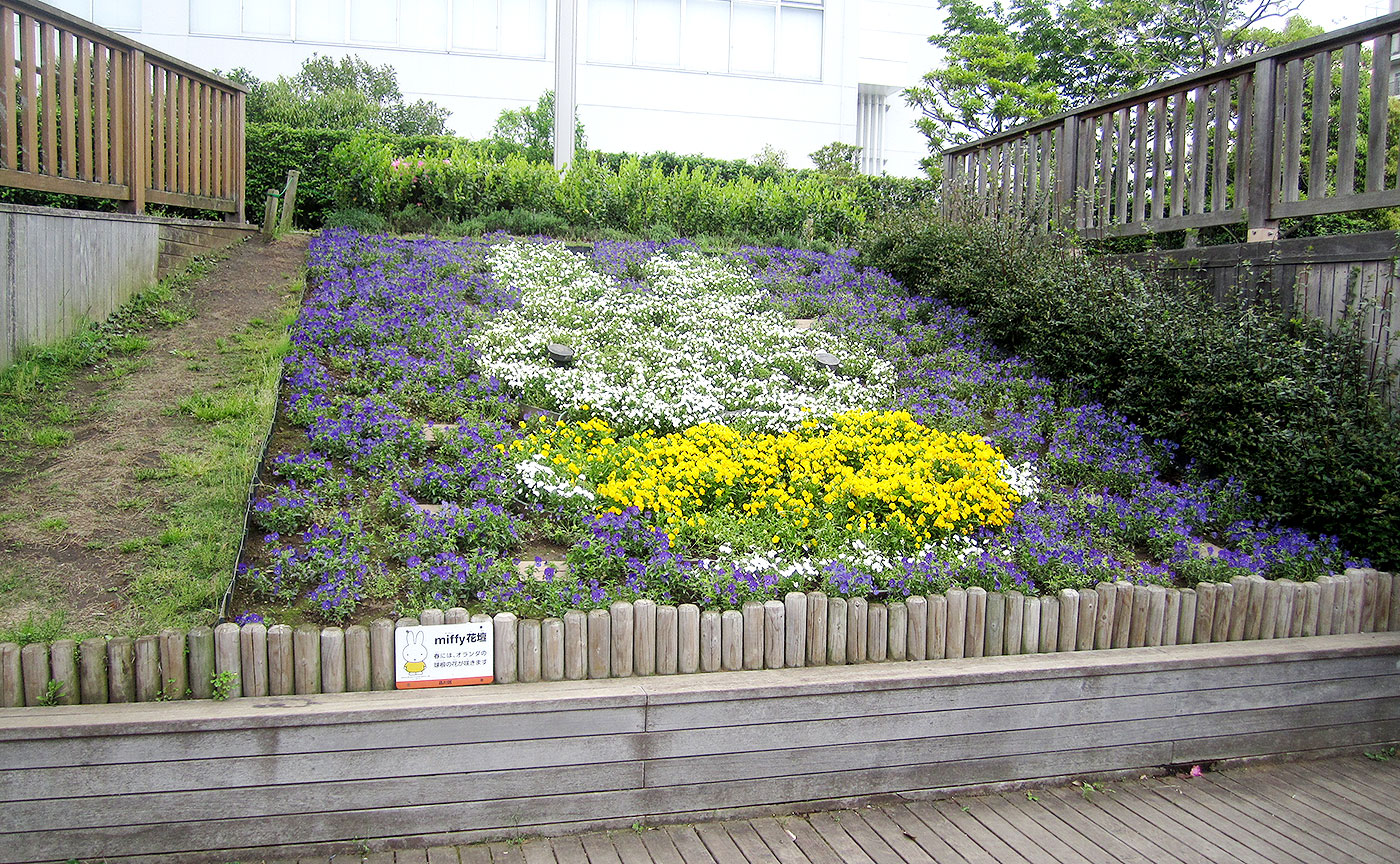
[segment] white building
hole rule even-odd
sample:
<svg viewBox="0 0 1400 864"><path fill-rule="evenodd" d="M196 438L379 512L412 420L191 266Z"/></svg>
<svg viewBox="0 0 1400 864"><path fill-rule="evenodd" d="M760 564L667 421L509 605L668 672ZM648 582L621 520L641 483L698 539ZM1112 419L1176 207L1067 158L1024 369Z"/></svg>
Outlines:
<svg viewBox="0 0 1400 864"><path fill-rule="evenodd" d="M927 147L899 93L935 65L935 50L925 42L940 23L936 0L579 0L578 111L593 149L641 153L662 150L730 159L752 157L766 144L787 152L791 167L807 166L806 155L832 140L863 145L863 171L914 177ZM353 52L373 64L395 66L405 97L431 99L452 111L450 124L461 136L485 137L501 110L531 104L553 84L555 0L47 0L54 5L206 68L245 67L263 79L294 73L311 53L336 57Z"/></svg>

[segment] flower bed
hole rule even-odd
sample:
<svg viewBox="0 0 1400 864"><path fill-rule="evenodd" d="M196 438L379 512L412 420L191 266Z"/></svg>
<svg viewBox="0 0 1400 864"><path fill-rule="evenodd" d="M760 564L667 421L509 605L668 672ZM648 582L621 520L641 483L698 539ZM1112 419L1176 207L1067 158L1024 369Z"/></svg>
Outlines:
<svg viewBox="0 0 1400 864"><path fill-rule="evenodd" d="M936 302L911 300L883 273L855 268L850 257L766 248L706 259L686 243L599 243L587 258L546 242L455 243L364 236L328 230L312 246L315 280L288 359L283 418L297 442L270 460L273 475L253 508L263 541L242 567L253 597L272 618L302 610L340 621L365 604L406 612L457 605L534 617L637 599L727 608L800 590L893 599L963 586L1045 593L1112 580L1186 585L1248 573L1305 580L1358 565L1331 540L1249 519L1251 501L1237 483L1202 480L1174 462L1171 443L1145 440L1131 424L991 349L966 313ZM572 366L551 362L548 345L570 346ZM537 553L568 565L527 567Z"/></svg>

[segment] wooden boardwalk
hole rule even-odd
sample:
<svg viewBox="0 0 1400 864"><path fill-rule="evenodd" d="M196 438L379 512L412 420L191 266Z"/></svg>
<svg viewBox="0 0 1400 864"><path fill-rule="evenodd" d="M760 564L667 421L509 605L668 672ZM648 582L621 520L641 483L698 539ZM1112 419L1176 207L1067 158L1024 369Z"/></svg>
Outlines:
<svg viewBox="0 0 1400 864"><path fill-rule="evenodd" d="M1315 761L1239 767L1194 777L1170 776L921 801L912 800L810 814L635 829L463 846L334 856L335 864L362 859L365 864L736 864L743 861L770 864L1172 864L1223 864L1393 864L1400 861L1400 755L1385 762L1351 755ZM327 858L303 858L275 864L326 864Z"/></svg>

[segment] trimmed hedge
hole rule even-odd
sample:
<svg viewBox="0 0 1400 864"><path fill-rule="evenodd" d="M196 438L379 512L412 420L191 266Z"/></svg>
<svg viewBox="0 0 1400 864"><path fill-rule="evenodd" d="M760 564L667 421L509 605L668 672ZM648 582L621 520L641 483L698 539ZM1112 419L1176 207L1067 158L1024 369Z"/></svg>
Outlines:
<svg viewBox="0 0 1400 864"><path fill-rule="evenodd" d="M1180 456L1208 475L1238 477L1257 500L1258 515L1336 535L1352 553L1370 556L1381 568L1400 566L1400 413L1386 404L1363 366L1364 347L1357 333L1255 307L1223 308L1202 291L1153 287L1128 270L1109 267L1064 244L1029 235L1011 225L950 223L931 218L902 218L871 231L862 247L862 261L890 272L913 293L935 295L970 309L1001 347L1034 361L1044 374L1080 383L1108 406L1126 415L1152 436L1180 442Z"/></svg>

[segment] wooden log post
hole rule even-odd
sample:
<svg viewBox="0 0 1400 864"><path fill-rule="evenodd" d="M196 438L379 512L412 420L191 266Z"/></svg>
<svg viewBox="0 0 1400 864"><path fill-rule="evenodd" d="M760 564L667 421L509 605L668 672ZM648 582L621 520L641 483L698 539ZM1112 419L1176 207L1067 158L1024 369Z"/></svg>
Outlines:
<svg viewBox="0 0 1400 864"><path fill-rule="evenodd" d="M1018 655L1022 653L1022 643L1025 596L1017 591L1004 592L1005 603L1003 637L1004 644L1003 653L1007 655ZM1038 606L1035 612L1039 613Z"/></svg>
<svg viewBox="0 0 1400 864"><path fill-rule="evenodd" d="M286 181L282 195L281 212L277 228L282 231L289 231L293 226L299 176L299 171L295 169L288 170Z"/></svg>
<svg viewBox="0 0 1400 864"><path fill-rule="evenodd" d="M423 609L420 613L419 617L421 626L437 626L445 624L446 616L444 610L434 609Z"/></svg>
<svg viewBox="0 0 1400 864"><path fill-rule="evenodd" d="M135 659L136 697L138 702L150 702L160 699L162 682L159 658L159 640L157 636L140 636L135 641ZM26 669L26 680L29 674Z"/></svg>
<svg viewBox="0 0 1400 864"><path fill-rule="evenodd" d="M890 661L904 661L908 659L908 607L906 603L901 601L892 601L886 605L887 628L886 633L886 658Z"/></svg>
<svg viewBox="0 0 1400 864"><path fill-rule="evenodd" d="M1165 602L1161 640L1160 644L1164 646L1174 646L1178 643L1181 609L1181 593L1179 589L1172 588L1165 590Z"/></svg>
<svg viewBox="0 0 1400 864"><path fill-rule="evenodd" d="M470 615L466 609L462 607L451 607L445 611L444 623L449 624L456 624L469 623L470 619Z"/></svg>
<svg viewBox="0 0 1400 864"><path fill-rule="evenodd" d="M565 634L563 618L551 617L544 619L541 623L542 658L541 665L541 678L545 681L560 681L565 679Z"/></svg>
<svg viewBox="0 0 1400 864"><path fill-rule="evenodd" d="M1347 614L1347 633L1364 633L1363 626L1366 610L1366 592L1368 585L1365 571L1353 572L1349 571L1346 577L1349 584ZM1371 591L1375 591L1375 582L1370 582ZM1374 596L1370 602L1374 608Z"/></svg>
<svg viewBox="0 0 1400 864"><path fill-rule="evenodd" d="M740 609L743 625L743 668L750 670L763 668L766 651L764 616L764 604L757 601L746 601Z"/></svg>
<svg viewBox="0 0 1400 864"><path fill-rule="evenodd" d="M698 672L700 664L700 610L695 604L683 604L677 607L678 629L678 657L677 668L682 675Z"/></svg>
<svg viewBox="0 0 1400 864"><path fill-rule="evenodd" d="M1079 589L1078 631L1075 650L1082 651L1091 650L1095 647L1094 642L1098 619L1098 607L1099 595L1094 589Z"/></svg>
<svg viewBox="0 0 1400 864"><path fill-rule="evenodd" d="M109 697L109 683L107 671L106 640L100 637L84 639L79 645L80 667L79 694L82 704L107 704ZM209 672L212 676L213 659L212 648L212 629L208 627L198 627L190 633L192 641L196 630L208 633L208 650ZM4 686L0 684L0 707L11 707L4 705ZM193 690L198 677L194 675L192 667L191 685ZM195 693L195 698L208 698L207 694ZM192 649L191 662L193 668L194 654Z"/></svg>
<svg viewBox="0 0 1400 864"><path fill-rule="evenodd" d="M277 224L279 193L277 189L270 189L266 190L264 216L261 228L261 234L264 239L271 239L276 232Z"/></svg>
<svg viewBox="0 0 1400 864"><path fill-rule="evenodd" d="M322 693L346 693L348 673L344 630L336 626L329 626L322 629L320 636L321 668L322 674Z"/></svg>
<svg viewBox="0 0 1400 864"><path fill-rule="evenodd" d="M202 625L191 629L187 636L187 649L190 693L194 699L210 699L213 695L213 678L215 670L214 640L212 628ZM105 659L105 646L94 645L95 662ZM105 690L106 677L105 663L103 663L103 685ZM86 653L87 645L86 641L84 647ZM106 701L105 696L101 701Z"/></svg>
<svg viewBox="0 0 1400 864"><path fill-rule="evenodd" d="M725 671L734 671L743 669L744 655L744 625L742 612L735 610L726 610L721 615L721 668Z"/></svg>
<svg viewBox="0 0 1400 864"><path fill-rule="evenodd" d="M371 690L382 691L395 689L394 659L395 651L393 622L386 618L378 618L369 624L370 648Z"/></svg>
<svg viewBox="0 0 1400 864"><path fill-rule="evenodd" d="M828 599L825 593L818 591L813 591L806 594L806 609L805 613L806 629L805 638L806 654L805 663L809 666L827 666Z"/></svg>
<svg viewBox="0 0 1400 864"><path fill-rule="evenodd" d="M785 664L788 668L802 667L806 664L807 598L806 593L794 591L786 594L784 598L785 614L785 632L784 636Z"/></svg>
<svg viewBox="0 0 1400 864"><path fill-rule="evenodd" d="M1005 593L998 591L986 593L983 633L983 656L1002 656L1004 652L1005 622Z"/></svg>
<svg viewBox="0 0 1400 864"><path fill-rule="evenodd" d="M16 643L0 643L0 708L10 708L23 707L25 703L21 654L21 647Z"/></svg>
<svg viewBox="0 0 1400 864"><path fill-rule="evenodd" d="M509 612L500 612L491 617L491 625L494 635L494 683L503 684L516 683L519 666L517 616Z"/></svg>
<svg viewBox="0 0 1400 864"><path fill-rule="evenodd" d="M910 661L921 661L927 659L928 602L926 596L912 595L905 600L907 625L906 654Z"/></svg>
<svg viewBox="0 0 1400 864"><path fill-rule="evenodd" d="M268 668L266 635L268 630L263 623L251 623L243 626L240 631L240 661L242 669L241 679L244 696L268 696ZM310 645L319 654L319 631L313 628L314 636Z"/></svg>
<svg viewBox="0 0 1400 864"><path fill-rule="evenodd" d="M595 608L587 613L588 665L588 679L601 679L611 677L612 640L611 635L611 616L609 610Z"/></svg>
<svg viewBox="0 0 1400 864"><path fill-rule="evenodd" d="M1240 576L1232 579L1232 617L1229 630L1228 641L1245 641L1252 626L1257 634L1258 622L1253 604L1253 597L1255 581L1253 576ZM1259 611L1262 611L1262 588L1259 600Z"/></svg>
<svg viewBox="0 0 1400 864"><path fill-rule="evenodd" d="M1377 573L1377 603L1375 619L1375 631L1380 632L1386 632L1388 628L1393 587L1393 575L1388 573Z"/></svg>
<svg viewBox="0 0 1400 864"><path fill-rule="evenodd" d="M946 592L946 643L945 658L950 659L961 659L966 655L967 603L967 595L965 589L953 588Z"/></svg>
<svg viewBox="0 0 1400 864"><path fill-rule="evenodd" d="M107 641L107 653L109 689L109 703L133 703L136 698L134 668L135 658L134 639L126 636L117 636ZM235 648L236 646L236 625L227 625L235 629ZM216 659L217 657L217 638L216 640Z"/></svg>
<svg viewBox="0 0 1400 864"><path fill-rule="evenodd" d="M346 688L348 692L369 692L372 687L371 643L369 629L363 624L354 624L345 628L345 644Z"/></svg>
<svg viewBox="0 0 1400 864"><path fill-rule="evenodd" d="M1400 574L1392 573L1389 616L1388 621L1388 631L1393 632L1400 631Z"/></svg>
<svg viewBox="0 0 1400 864"><path fill-rule="evenodd" d="M949 606L947 596L940 594L928 596L928 646L926 650L926 659L933 660L941 660L947 657L947 638L949 631Z"/></svg>
<svg viewBox="0 0 1400 864"><path fill-rule="evenodd" d="M268 628L267 638L269 694L278 696L295 694L295 664L294 631L290 626L283 624L276 624Z"/></svg>
<svg viewBox="0 0 1400 864"><path fill-rule="evenodd" d="M1181 606L1179 622L1177 633L1176 644L1192 644L1195 640L1195 629L1198 599L1196 590L1192 588L1181 589Z"/></svg>
<svg viewBox="0 0 1400 864"><path fill-rule="evenodd" d="M320 630L313 625L303 624L295 628L293 634L293 677L295 693L299 695L317 694L321 692L321 671ZM244 696L252 695L245 686Z"/></svg>
<svg viewBox="0 0 1400 864"><path fill-rule="evenodd" d="M702 672L716 672L721 670L722 651L721 640L722 620L720 610L708 609L701 612L700 629L700 667Z"/></svg>
<svg viewBox="0 0 1400 864"><path fill-rule="evenodd" d="M24 700L24 705L31 706L43 705L48 699L50 675L50 657L48 645L41 643L30 643L21 648L21 659Z"/></svg>
<svg viewBox="0 0 1400 864"><path fill-rule="evenodd" d="M1113 635L1115 627L1116 590L1113 583L1103 582L1096 586L1098 612L1097 616L1094 643L1094 649L1105 649L1113 647Z"/></svg>
<svg viewBox="0 0 1400 864"><path fill-rule="evenodd" d="M1352 587L1351 582L1342 576L1334 575L1332 578L1334 587L1332 624L1332 635L1343 635L1348 632L1349 614Z"/></svg>
<svg viewBox="0 0 1400 864"><path fill-rule="evenodd" d="M633 659L633 673L639 676L651 676L656 674L656 653L657 649L656 632L656 602L646 598L641 598L633 602L634 619L633 624L634 654Z"/></svg>
<svg viewBox="0 0 1400 864"><path fill-rule="evenodd" d="M241 661L241 632L238 625L230 622L218 624L214 629L215 673L232 682L229 688L228 698L236 698L243 695L243 677ZM109 674L115 676L117 672L117 665L112 656L109 642ZM113 701L118 701L113 693Z"/></svg>
<svg viewBox="0 0 1400 864"><path fill-rule="evenodd" d="M826 652L828 665L844 665L848 662L847 651L848 601L841 597L830 597L827 606L827 641ZM746 656L748 646L746 634ZM746 668L750 668L746 659Z"/></svg>
<svg viewBox="0 0 1400 864"><path fill-rule="evenodd" d="M1058 650L1060 628L1059 624L1061 608L1057 597L1041 597L1039 610L1041 622L1040 627L1039 653L1052 653Z"/></svg>
<svg viewBox="0 0 1400 864"><path fill-rule="evenodd" d="M974 585L966 590L967 604L964 643L964 656L973 658L985 656L986 623L987 615L987 591Z"/></svg>
<svg viewBox="0 0 1400 864"><path fill-rule="evenodd" d="M587 677L589 649L587 617L581 610L567 610L563 616L564 632L565 678L569 680L581 680Z"/></svg>
<svg viewBox="0 0 1400 864"><path fill-rule="evenodd" d="M1279 607L1284 586L1277 580L1271 580L1263 583L1263 593L1262 608L1258 631L1255 638L1262 639L1274 639L1278 628Z"/></svg>
<svg viewBox="0 0 1400 864"><path fill-rule="evenodd" d="M633 677L635 647L634 634L635 612L631 603L624 601L615 601L609 606L611 639L610 677Z"/></svg>
<svg viewBox="0 0 1400 864"><path fill-rule="evenodd" d="M524 683L538 683L542 677L542 631L541 622L537 619L525 619L518 622L517 630L518 659L517 670L517 680Z"/></svg>
<svg viewBox="0 0 1400 864"><path fill-rule="evenodd" d="M765 667L770 669L783 668L786 658L784 639L786 630L785 621L786 605L781 601L775 599L764 602L764 621Z"/></svg>
<svg viewBox="0 0 1400 864"><path fill-rule="evenodd" d="M1147 585L1134 585L1132 591L1132 609L1128 637L1128 647L1143 647L1146 643L1146 635L1149 623L1148 619L1151 596Z"/></svg>
<svg viewBox="0 0 1400 864"><path fill-rule="evenodd" d="M866 630L867 638L866 658L867 662L886 662L888 651L888 607L882 603L868 603L867 608L868 621Z"/></svg>
<svg viewBox="0 0 1400 864"><path fill-rule="evenodd" d="M859 597L854 597L847 600L846 650L847 664L866 663L868 647L868 601Z"/></svg>
<svg viewBox="0 0 1400 864"><path fill-rule="evenodd" d="M664 605L657 608L657 673L663 675L677 674L679 667L679 614L676 606Z"/></svg>
<svg viewBox="0 0 1400 864"><path fill-rule="evenodd" d="M1300 635L1305 637L1319 635L1321 600L1321 586L1317 581L1303 584L1303 614Z"/></svg>
<svg viewBox="0 0 1400 864"><path fill-rule="evenodd" d="M1167 591L1162 585L1147 586L1147 602L1145 612L1145 628L1143 645L1147 646L1156 647L1161 645L1164 623L1166 619Z"/></svg>
<svg viewBox="0 0 1400 864"><path fill-rule="evenodd" d="M55 704L64 705L73 705L80 704L80 687L77 658L77 643L70 639L59 639L50 645L50 665L52 678L59 686ZM176 631L181 637L180 665L182 673L184 668L183 643L184 633ZM184 699L184 686L179 688L179 698ZM185 676L181 674L182 683Z"/></svg>
<svg viewBox="0 0 1400 864"><path fill-rule="evenodd" d="M1040 649L1040 630L1043 604L1041 598L1027 596L1024 601L1024 608L1022 618L1022 630L1021 647L1023 653L1038 653Z"/></svg>
<svg viewBox="0 0 1400 864"><path fill-rule="evenodd" d="M1194 643L1208 643L1212 641L1218 584L1210 582L1200 582L1195 588L1197 595L1197 608L1194 626Z"/></svg>
<svg viewBox="0 0 1400 864"><path fill-rule="evenodd" d="M1080 594L1078 590L1066 588L1059 591L1058 602L1058 629L1056 650L1062 652L1077 650L1080 626L1079 618L1080 612Z"/></svg>
<svg viewBox="0 0 1400 864"><path fill-rule="evenodd" d="M1235 602L1236 598L1235 587L1234 583L1216 583L1214 617L1212 622L1210 640L1217 643L1229 641L1232 624L1235 614Z"/></svg>
<svg viewBox="0 0 1400 864"><path fill-rule="evenodd" d="M1124 648L1129 646L1135 591L1135 587L1131 582L1121 581L1113 583L1114 593L1114 623L1110 647L1115 648Z"/></svg>

